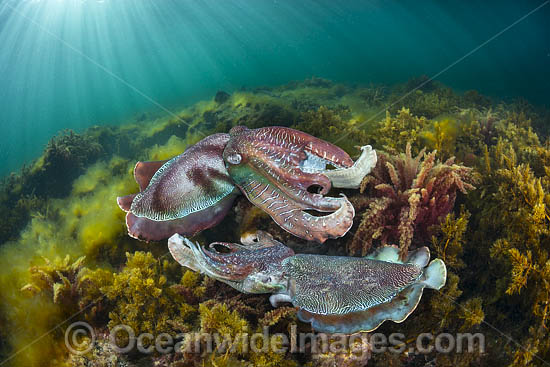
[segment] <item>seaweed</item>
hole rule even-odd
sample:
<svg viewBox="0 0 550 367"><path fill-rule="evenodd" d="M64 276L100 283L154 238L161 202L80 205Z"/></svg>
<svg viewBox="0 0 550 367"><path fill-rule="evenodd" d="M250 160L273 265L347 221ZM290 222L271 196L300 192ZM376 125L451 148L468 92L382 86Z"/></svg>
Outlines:
<svg viewBox="0 0 550 367"><path fill-rule="evenodd" d="M11 212L10 216L4 220L0 226L0 244L10 239L14 239L30 218L30 211L44 208L46 198L62 197L70 190L73 180L81 174L87 166L97 161L104 153L102 146L93 138L84 134L79 134L67 129L51 139L46 146L43 154L32 165L24 166L19 174L13 174L2 180L0 187L0 207L3 212Z"/></svg>
<svg viewBox="0 0 550 367"><path fill-rule="evenodd" d="M362 182L360 192L368 196L362 205L366 207L358 228L348 245L349 254L360 253L365 256L375 240L382 244L399 243L401 256L405 256L414 239L418 242L423 242L430 238L432 226L439 223L453 208L457 191L464 193L474 189L476 178L471 168L455 164L453 157L444 162L436 161L436 152L425 154L423 149L414 159L411 153L411 145L407 144L405 153L398 156L391 156L381 153L375 168Z"/></svg>
<svg viewBox="0 0 550 367"><path fill-rule="evenodd" d="M513 365L520 366L530 364L536 354L544 358L550 354L547 344L541 342L547 335L550 318L550 267L548 249L550 242L550 212L548 208L550 204L550 169L546 167L546 173L542 176L537 177L528 163L518 163L522 158L516 156L513 145L518 142L513 140L506 146L502 139L494 150L486 182L487 190L491 190L492 204L485 204L482 212L487 218L481 222L487 232L499 227L499 235L490 248L490 256L496 262L497 270L506 281L506 287L497 289L494 299L498 302L520 294L520 307L530 314L524 327L528 326L528 336L524 342L527 347L515 349ZM531 326L540 324L543 329ZM503 274L502 269L507 269Z"/></svg>
<svg viewBox="0 0 550 367"><path fill-rule="evenodd" d="M290 126L297 120L297 114L294 108L277 96L267 93L262 93L238 92L232 94L230 99L223 105L214 110L210 117L211 122L207 122L206 127L213 126L217 132L221 131L225 132L229 131L229 128L236 125L244 125L250 128L262 127L267 125Z"/></svg>
<svg viewBox="0 0 550 367"><path fill-rule="evenodd" d="M377 125L377 127L373 133L374 145L380 147L384 150L392 154L396 154L403 151L408 143L416 153L421 149L421 142L422 130L430 123L425 117L417 117L411 114L410 109L402 108L397 113L393 118L390 111L386 111L385 119L381 120Z"/></svg>
<svg viewBox="0 0 550 367"><path fill-rule="evenodd" d="M53 262L45 258L45 265L41 266L34 266L30 268L31 278L31 282L22 287L20 291L33 295L37 293L46 291L50 293L54 303L62 305L72 311L77 310L82 308L77 306L80 289L80 274L83 267L85 256L80 257L72 263L69 254L63 259L56 258Z"/></svg>
<svg viewBox="0 0 550 367"><path fill-rule="evenodd" d="M371 357L372 344L370 342L368 333L358 333L352 338L348 344L342 343L340 337L343 335L329 335L328 340L331 346L324 351L320 345L316 346L316 353L312 353L312 366L319 367L341 366L344 367L360 367L365 366ZM315 338L319 344L322 343L322 338Z"/></svg>
<svg viewBox="0 0 550 367"><path fill-rule="evenodd" d="M465 265L461 258L463 252L465 240L464 237L468 224L468 220L471 214L462 206L460 212L459 218L456 218L455 213L449 213L441 223L437 229L438 230L431 230L438 233L432 235L431 246L435 251L435 255L443 260L447 267L458 269L464 267Z"/></svg>
<svg viewBox="0 0 550 367"><path fill-rule="evenodd" d="M216 333L223 337L228 336L232 343L226 347L238 354L244 354L248 347L241 336L250 330L250 326L248 322L239 315L237 311L229 311L226 304L216 302L212 300L199 304L200 322L200 329L202 333L208 334L212 334Z"/></svg>
<svg viewBox="0 0 550 367"><path fill-rule="evenodd" d="M410 79L406 84L396 86L392 94L389 98L390 106L393 106L392 112L394 112L402 107L408 107L414 115L421 116L432 119L444 114L452 113L457 108L471 108L469 107L484 108L489 107L491 100L474 91L467 91L462 97L456 93L450 88L437 81L431 79L426 76Z"/></svg>
<svg viewBox="0 0 550 367"><path fill-rule="evenodd" d="M402 107L407 107L415 115L425 117L429 119L434 118L442 114L451 112L453 108L459 105L459 97L449 88L443 86L439 83L432 80L427 79L423 80L413 81L402 88L397 88L394 94L390 98L390 105L395 106L397 110Z"/></svg>
<svg viewBox="0 0 550 367"><path fill-rule="evenodd" d="M387 96L387 90L384 86L378 85L376 86L372 84L370 88L362 88L358 93L360 97L367 105L372 106L381 106Z"/></svg>
<svg viewBox="0 0 550 367"><path fill-rule="evenodd" d="M333 143L338 140L339 146L349 153L353 154L357 153L357 146L361 146L366 145L369 140L367 132L356 126L348 122L351 118L350 110L344 106L338 106L335 108L329 108L325 106L321 106L316 110L312 110L302 113L302 120L298 125L293 127L299 129L319 138Z"/></svg>
<svg viewBox="0 0 550 367"><path fill-rule="evenodd" d="M132 328L136 335L143 333L149 333L156 335L167 332L175 332L174 324L185 324L190 313L183 305L184 301L180 294L170 287L163 272L169 264L166 260L161 262L153 257L151 253L135 252L134 254L126 253L127 261L125 266L120 272L113 274L112 284L104 286L101 290L114 305L113 309L109 314L110 320L108 324L110 329L120 325L126 325ZM127 345L127 340L122 340L120 345ZM122 335L123 339L128 335Z"/></svg>
<svg viewBox="0 0 550 367"><path fill-rule="evenodd" d="M89 353L83 354L78 353L69 355L66 361L64 361L66 366L77 367L123 367L131 365L128 357L119 353L117 348L113 345L107 332L96 332L96 336ZM86 342L91 342L91 340L87 340Z"/></svg>
<svg viewBox="0 0 550 367"><path fill-rule="evenodd" d="M81 174L87 166L96 161L103 155L103 150L102 146L88 135L78 134L70 130L63 132L49 141L46 147L43 155L31 168L29 173L31 182L40 182L40 184L33 185L33 193L40 196L59 197L63 195L69 190L73 180ZM63 180L59 180L58 177L63 177Z"/></svg>
<svg viewBox="0 0 550 367"><path fill-rule="evenodd" d="M272 326L278 323L283 319L287 319L291 321L296 321L296 317L297 309L294 307L280 307L266 313L259 322L259 326Z"/></svg>
<svg viewBox="0 0 550 367"><path fill-rule="evenodd" d="M76 314L82 314L88 322L105 322L104 312L109 309L103 300L103 295L100 288L112 282L111 277L112 273L103 267L92 270L84 266L86 258L82 256L73 261L69 254L62 259L58 258L51 260L44 258L44 264L32 266L29 270L30 274L30 281L19 290L27 297L45 296L59 307L65 317L69 318Z"/></svg>
<svg viewBox="0 0 550 367"><path fill-rule="evenodd" d="M431 123L429 127L423 131L421 135L426 146L431 149L438 151L441 157L448 158L452 156L456 153L456 143L459 127L459 122L454 118L446 117L441 119L435 120Z"/></svg>

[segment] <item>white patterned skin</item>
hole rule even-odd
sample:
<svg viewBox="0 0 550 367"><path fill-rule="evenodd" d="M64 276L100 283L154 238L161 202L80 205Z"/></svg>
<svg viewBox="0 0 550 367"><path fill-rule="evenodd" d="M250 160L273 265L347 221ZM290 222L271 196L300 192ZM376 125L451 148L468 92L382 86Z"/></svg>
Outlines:
<svg viewBox="0 0 550 367"><path fill-rule="evenodd" d="M414 264L401 264L365 258L299 254L283 261L283 269L290 274L292 285L288 291L294 305L313 313L327 315L346 314L352 312L361 311L379 304L388 302L405 288L417 281L422 274L422 269Z"/></svg>

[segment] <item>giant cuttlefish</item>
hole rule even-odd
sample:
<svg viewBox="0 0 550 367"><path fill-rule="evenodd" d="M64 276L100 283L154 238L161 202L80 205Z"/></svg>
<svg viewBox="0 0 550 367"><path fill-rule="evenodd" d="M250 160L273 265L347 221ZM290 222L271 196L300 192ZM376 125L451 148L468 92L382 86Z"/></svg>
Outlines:
<svg viewBox="0 0 550 367"><path fill-rule="evenodd" d="M331 188L358 188L361 181L376 164L376 152L369 146L364 146L360 157L355 162L339 147L297 130L283 127L267 127L254 129L238 126L231 129L229 134L216 134L209 136L190 147L183 153L167 161L149 162L138 162L133 172L140 189L139 193L117 198L118 205L127 213L126 220L129 236L144 240L162 240L176 233L191 237L203 230L217 225L230 209L236 196L242 193L255 205L270 215L277 224L287 231L301 238L320 242L345 235L352 226L355 213L353 206L345 196L337 197L325 197ZM309 211L331 214L313 216ZM329 164L335 169L327 169Z"/></svg>
<svg viewBox="0 0 550 367"><path fill-rule="evenodd" d="M372 255L360 258L353 257L298 254L266 233L260 231L255 235L240 239L243 244L215 242L205 248L175 233L168 241L169 250L176 261L192 270L202 272L245 293L271 293L270 300L274 307L288 301L298 308L298 319L310 323L316 331L332 333L354 333L360 331L372 331L386 320L402 323L419 303L424 288L440 289L446 282L446 267L442 260L436 259L428 263L431 256L426 246L410 252L405 261L400 261L398 247L385 246Z"/></svg>

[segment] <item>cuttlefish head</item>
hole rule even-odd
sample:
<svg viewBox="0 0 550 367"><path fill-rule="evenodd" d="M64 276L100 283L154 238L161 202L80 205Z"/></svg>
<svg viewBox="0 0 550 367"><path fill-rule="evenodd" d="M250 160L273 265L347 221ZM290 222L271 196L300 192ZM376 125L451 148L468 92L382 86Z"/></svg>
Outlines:
<svg viewBox="0 0 550 367"><path fill-rule="evenodd" d="M241 239L242 244L219 242L212 243L205 248L177 234L173 235L168 241L169 250L176 261L192 270L204 273L213 278L223 282L245 293L272 293L281 291L286 287L287 281L281 265L283 260L293 255L294 251L274 239L270 234L259 232L252 238Z"/></svg>
<svg viewBox="0 0 550 367"><path fill-rule="evenodd" d="M227 170L233 181L253 204L265 211L285 230L301 238L322 243L329 238L337 238L346 234L353 224L354 208L346 197L329 197L325 196L333 186L343 188L357 188L362 179L376 165L376 154L369 145L362 148L363 153L355 163L346 152L334 145L297 130L283 127L268 127L252 130L240 125L230 130L230 139L224 150L223 155Z"/></svg>

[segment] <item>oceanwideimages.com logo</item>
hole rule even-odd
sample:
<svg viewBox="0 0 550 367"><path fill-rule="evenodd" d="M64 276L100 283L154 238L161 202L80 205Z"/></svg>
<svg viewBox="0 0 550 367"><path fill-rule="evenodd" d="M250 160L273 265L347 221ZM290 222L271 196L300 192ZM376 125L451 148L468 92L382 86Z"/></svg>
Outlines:
<svg viewBox="0 0 550 367"><path fill-rule="evenodd" d="M284 353L308 353L315 354L328 353L350 353L359 357L366 353L382 353L387 352L400 354L404 352L426 354L434 352L442 353L485 352L485 336L480 333L459 333L455 335L448 333L437 334L423 333L417 336L414 343L407 343L405 334L395 333L387 335L380 333L334 334L316 333L298 333L296 323L290 326L290 335L279 333L270 334L267 326L260 332L253 333L243 332L233 335L226 334L193 332L174 334L162 333L156 336L149 333L136 334L129 325L119 325L112 328L107 338L111 348L115 353L124 354L137 351L143 354L167 354L175 352L194 353L214 352L221 353L246 353L250 351L257 353L265 352ZM69 325L65 333L65 345L72 354L86 354L92 351L97 342L97 337L94 330L88 323L80 321Z"/></svg>

